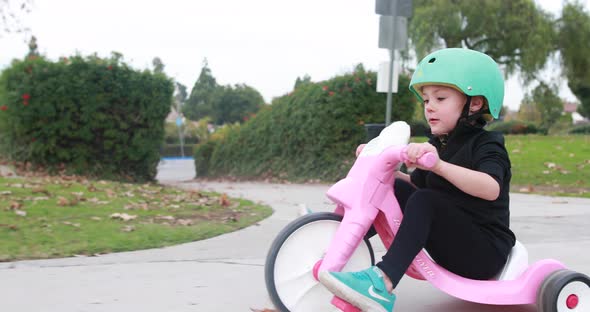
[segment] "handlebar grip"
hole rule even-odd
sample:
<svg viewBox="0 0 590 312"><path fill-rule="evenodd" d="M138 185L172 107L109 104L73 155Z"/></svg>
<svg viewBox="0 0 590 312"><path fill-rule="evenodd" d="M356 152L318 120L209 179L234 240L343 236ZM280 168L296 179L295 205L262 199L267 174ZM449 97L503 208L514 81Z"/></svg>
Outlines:
<svg viewBox="0 0 590 312"><path fill-rule="evenodd" d="M431 168L435 166L438 160L438 158L434 153L430 152L428 152L423 155L417 159L417 164L423 167L427 168Z"/></svg>
<svg viewBox="0 0 590 312"><path fill-rule="evenodd" d="M419 166L430 169L431 168L435 166L439 158L436 154L431 152L427 152L417 159L416 162ZM407 151L405 148L402 152L402 159L405 161L409 160L408 159Z"/></svg>

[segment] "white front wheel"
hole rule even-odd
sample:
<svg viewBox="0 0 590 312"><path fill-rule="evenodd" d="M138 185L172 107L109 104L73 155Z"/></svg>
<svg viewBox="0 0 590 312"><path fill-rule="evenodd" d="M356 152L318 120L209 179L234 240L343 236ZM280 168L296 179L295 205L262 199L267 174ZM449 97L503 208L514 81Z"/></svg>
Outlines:
<svg viewBox="0 0 590 312"><path fill-rule="evenodd" d="M590 311L590 278L583 274L567 270L559 270L550 274L544 281L539 290L538 294L537 303L539 312L577 312Z"/></svg>
<svg viewBox="0 0 590 312"><path fill-rule="evenodd" d="M309 214L301 217L288 224L278 235L273 242L267 256L265 267L265 276L266 286L273 304L281 311L289 311L294 312L305 311L309 312L318 311L339 311L330 304L333 295L320 284L313 276L313 269L317 262L321 260L340 224L342 217L336 214L323 212ZM374 254L369 239L364 239L345 266L343 271L356 271L364 269L374 264Z"/></svg>

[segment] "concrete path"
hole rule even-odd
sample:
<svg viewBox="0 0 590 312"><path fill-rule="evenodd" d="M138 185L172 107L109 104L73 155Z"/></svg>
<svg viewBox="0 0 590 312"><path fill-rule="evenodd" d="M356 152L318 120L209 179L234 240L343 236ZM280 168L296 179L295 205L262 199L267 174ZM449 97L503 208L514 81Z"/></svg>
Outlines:
<svg viewBox="0 0 590 312"><path fill-rule="evenodd" d="M271 308L266 291L263 274L265 257L272 240L283 227L297 216L300 205L305 205L315 211L330 211L332 207L324 195L329 186L252 183L207 183L195 181L178 182L174 174L163 172L158 176L163 183L175 184L182 188L212 190L265 203L273 207L275 212L270 218L243 230L202 241L165 248L88 257L0 263L0 306L2 311L104 311L115 312L143 311L248 311L252 308ZM527 247L531 261L547 258L557 258L573 270L590 274L590 220L590 199L558 198L530 195L512 194L512 226L519 239ZM395 311L459 311L496 311L500 312L535 311L535 306L496 307L479 305L461 301L442 293L428 284L405 277L398 288L398 301ZM176 170L186 172L185 167L169 165ZM377 253L382 254L383 248L377 248Z"/></svg>

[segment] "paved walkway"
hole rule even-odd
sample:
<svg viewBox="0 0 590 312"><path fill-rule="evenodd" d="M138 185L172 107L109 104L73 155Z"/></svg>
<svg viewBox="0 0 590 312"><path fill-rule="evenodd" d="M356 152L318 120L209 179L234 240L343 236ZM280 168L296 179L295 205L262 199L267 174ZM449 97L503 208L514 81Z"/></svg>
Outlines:
<svg viewBox="0 0 590 312"><path fill-rule="evenodd" d="M204 183L196 181L177 182L174 174L162 172L159 177L163 183L173 183L183 188L212 190L265 203L273 207L275 212L272 216L249 228L210 239L166 248L111 254L102 256L0 263L0 306L3 311L107 311L112 312L147 311L248 311L252 308L271 308L264 284L263 267L269 245L279 231L296 216L302 204L315 211L331 211L332 207L324 195L328 185L303 185L248 183ZM590 230L590 199L558 198L530 195L512 194L512 227L529 251L531 261L546 258L557 258L574 270L590 274ZM426 283L404 278L398 289L397 311L436 311L443 312L490 311L505 312L536 311L534 306L503 307L478 305L451 298ZM181 166L169 165L176 170L187 171Z"/></svg>

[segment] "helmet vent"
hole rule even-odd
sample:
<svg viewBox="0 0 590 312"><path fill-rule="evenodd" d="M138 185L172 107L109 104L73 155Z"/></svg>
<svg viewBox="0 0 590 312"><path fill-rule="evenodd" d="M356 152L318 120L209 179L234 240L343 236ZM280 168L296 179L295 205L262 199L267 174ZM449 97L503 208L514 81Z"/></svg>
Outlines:
<svg viewBox="0 0 590 312"><path fill-rule="evenodd" d="M430 63L434 63L436 60L436 58L432 58L427 62Z"/></svg>

